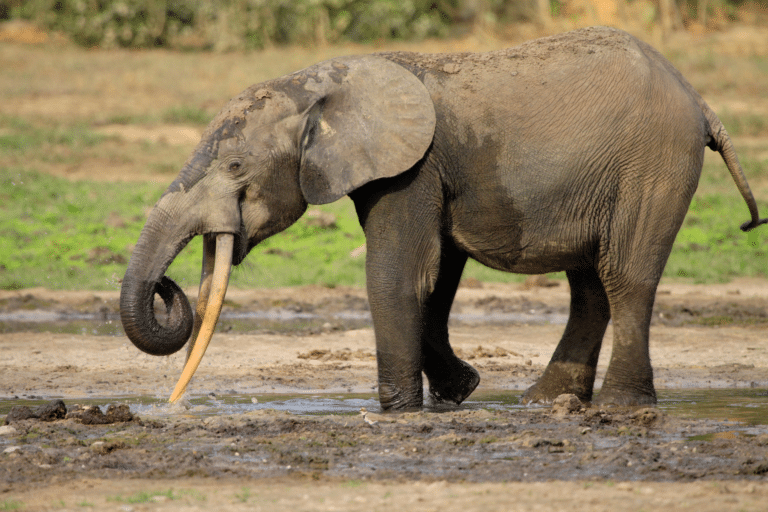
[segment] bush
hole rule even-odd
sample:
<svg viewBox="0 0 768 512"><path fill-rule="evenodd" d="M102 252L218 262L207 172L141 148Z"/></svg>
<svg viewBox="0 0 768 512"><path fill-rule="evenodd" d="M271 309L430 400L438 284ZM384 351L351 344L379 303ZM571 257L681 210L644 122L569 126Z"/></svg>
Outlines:
<svg viewBox="0 0 768 512"><path fill-rule="evenodd" d="M217 2L213 0L27 0L14 8L14 13L50 29L62 31L77 43L86 46L115 47L162 47L224 50L241 49L260 49L271 45L290 44L332 43L344 40L366 42L382 39L418 39L446 35L453 18L466 11L457 5L463 0L444 0L437 2L429 0L226 0Z"/></svg>

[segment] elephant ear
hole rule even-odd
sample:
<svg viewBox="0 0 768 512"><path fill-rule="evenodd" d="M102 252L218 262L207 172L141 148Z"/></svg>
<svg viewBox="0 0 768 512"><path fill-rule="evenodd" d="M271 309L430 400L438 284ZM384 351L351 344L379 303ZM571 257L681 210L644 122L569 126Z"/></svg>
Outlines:
<svg viewBox="0 0 768 512"><path fill-rule="evenodd" d="M294 85L301 84L304 91L310 92L301 141L301 160L300 183L305 198L309 204L325 204L336 200L372 180L398 175L414 166L423 156L432 142L435 126L435 111L429 92L418 78L401 66L378 56L361 56L335 59L321 63L296 74L291 78Z"/></svg>

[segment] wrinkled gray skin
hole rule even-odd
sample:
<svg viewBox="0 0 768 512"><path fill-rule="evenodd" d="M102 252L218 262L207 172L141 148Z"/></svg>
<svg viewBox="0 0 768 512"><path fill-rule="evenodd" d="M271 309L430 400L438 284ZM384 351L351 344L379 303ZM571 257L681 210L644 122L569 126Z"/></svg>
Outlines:
<svg viewBox="0 0 768 512"><path fill-rule="evenodd" d="M234 266L240 263L256 244L295 222L310 204L328 203L348 194L353 200L367 240L367 285L376 338L380 402L384 409L419 408L423 403L422 373L427 377L432 400L461 403L479 383L478 371L456 357L449 344L447 324L449 312L467 257L499 270L530 274L566 271L572 292L570 316L562 338L542 378L524 395L527 401L550 401L563 392L591 401L599 351L609 319L614 321L614 345L599 403L652 404L656 401L649 355L649 326L657 284L700 177L705 146L722 154L753 216L742 230L760 225L755 204L723 125L686 80L654 49L624 32L606 28L590 28L534 41L512 49L482 54L442 54L392 53L334 59L250 88L232 100L212 122L197 149L151 213L134 252L122 285L121 308L126 333L139 348L153 354L168 354L180 349L190 336L192 317L185 296L163 273L193 235L235 234ZM151 310L154 293L163 295L172 317L167 326L158 325Z"/></svg>

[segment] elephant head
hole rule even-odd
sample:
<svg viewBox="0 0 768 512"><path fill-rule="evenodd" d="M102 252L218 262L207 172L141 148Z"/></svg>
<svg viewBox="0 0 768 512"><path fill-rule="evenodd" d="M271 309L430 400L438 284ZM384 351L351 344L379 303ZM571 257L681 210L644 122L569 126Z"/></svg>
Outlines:
<svg viewBox="0 0 768 512"><path fill-rule="evenodd" d="M287 228L303 214L309 204L323 204L336 200L372 180L395 176L413 167L430 147L435 126L435 111L430 95L419 79L404 68L381 57L365 56L330 60L278 79L252 86L230 101L210 124L192 155L152 210L135 247L122 284L120 304L122 322L127 336L140 350L155 355L169 355L179 350L192 335L185 368L170 400L176 401L183 393L207 347L219 315L232 265L238 265L253 247L266 238ZM163 274L181 250L195 235L204 235L203 267L196 316L179 286ZM157 293L167 306L168 318L163 326L154 316L153 302Z"/></svg>

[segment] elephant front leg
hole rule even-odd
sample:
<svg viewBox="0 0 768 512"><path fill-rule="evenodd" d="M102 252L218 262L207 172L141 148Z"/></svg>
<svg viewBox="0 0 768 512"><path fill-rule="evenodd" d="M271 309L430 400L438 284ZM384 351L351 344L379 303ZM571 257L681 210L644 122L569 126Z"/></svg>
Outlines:
<svg viewBox="0 0 768 512"><path fill-rule="evenodd" d="M477 386L480 380L479 374L472 366L456 357L448 342L448 317L465 259L461 259L455 282L437 271L438 278L427 296L406 285L404 293L393 293L401 286L385 287L369 286L369 298L376 336L379 391L380 402L383 409L410 409L423 407L423 389L422 370L429 382L430 405L446 403L458 405L468 397ZM382 281L369 267L368 283L377 283Z"/></svg>
<svg viewBox="0 0 768 512"><path fill-rule="evenodd" d="M422 287L426 285L417 260L409 251L397 250L398 245L395 240L390 244L368 235L366 267L368 295L375 333L378 374L379 398L382 409L417 409L423 406L422 362L424 357L422 341L425 329Z"/></svg>
<svg viewBox="0 0 768 512"><path fill-rule="evenodd" d="M608 298L599 277L593 268L567 272L571 291L570 316L564 333L541 379L524 393L523 399L524 403L543 402L552 402L558 395L566 393L575 394L579 399L585 402L591 401L592 397L598 359L604 335L611 315Z"/></svg>
<svg viewBox="0 0 768 512"><path fill-rule="evenodd" d="M368 278L369 299L375 332L378 373L379 397L382 409L417 409L423 406L423 382L422 377L423 361L429 354L429 349L425 350L422 341L426 331L425 313L423 303L411 285L409 278L403 277L403 282L396 284L390 280L397 276L392 275L399 266L395 266L382 277L375 271L371 271L369 263Z"/></svg>
<svg viewBox="0 0 768 512"><path fill-rule="evenodd" d="M480 382L480 376L476 369L456 356L449 343L448 328L449 316L467 256L456 249L449 240L444 240L442 246L442 255L437 282L425 305L425 328L422 344L424 372L428 378L430 405L448 404L457 405L463 402L474 390Z"/></svg>
<svg viewBox="0 0 768 512"><path fill-rule="evenodd" d="M429 380L431 401L460 404L475 388L480 381L476 370L456 357L448 342L448 317L466 257L439 237L440 229L412 232L409 227L423 228L430 224L413 222L398 228L392 221L385 226L374 224L375 220L369 220L366 229L368 249L366 264L368 292L376 339L380 404L383 409L403 409L420 408L423 404L423 371Z"/></svg>
<svg viewBox="0 0 768 512"><path fill-rule="evenodd" d="M379 265L369 263L378 257L371 254L369 248L368 280L369 298L376 336L379 392L382 409L409 409L423 407L423 388L422 371L426 374L429 381L430 402L459 404L475 389L480 380L478 372L467 363L456 357L448 342L448 317L465 258L458 261L455 282L436 269L433 273L416 268L418 277L404 270L409 266L410 259L395 265L385 265L386 272L376 270ZM430 275L438 276L434 283L427 282Z"/></svg>

